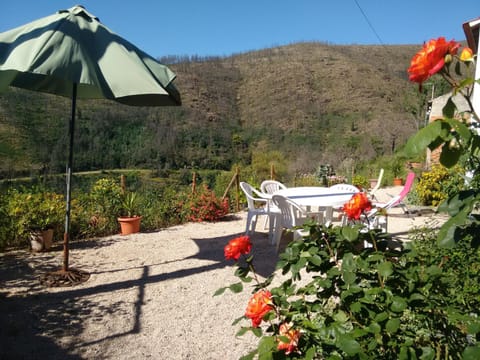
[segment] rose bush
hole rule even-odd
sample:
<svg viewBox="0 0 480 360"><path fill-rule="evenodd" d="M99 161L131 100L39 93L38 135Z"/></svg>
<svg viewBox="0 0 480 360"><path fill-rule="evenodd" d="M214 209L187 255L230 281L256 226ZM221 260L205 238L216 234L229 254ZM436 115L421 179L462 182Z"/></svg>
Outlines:
<svg viewBox="0 0 480 360"><path fill-rule="evenodd" d="M443 118L430 123L409 139L405 150L411 157L423 152L427 147L432 150L441 148L440 161L445 167L450 168L460 163L468 170L473 171L474 177L478 177L478 169L480 165L480 135L470 128L470 124L479 120L471 101L471 97L475 80L472 76L475 68L471 66L475 61L472 50L468 48L464 48L459 56L460 43L453 41L447 42L442 37L430 41L415 55L408 70L410 76L410 80L417 83L421 86L424 81L436 74L441 76L452 86L452 93L443 110ZM456 192L439 206L439 211L447 212L450 216L449 220L443 225L438 237L440 245L452 247L457 242L470 235L475 235L480 227L480 218L471 212L476 208L480 198L480 192L478 188L470 188ZM463 97L469 106L467 111L459 112L452 97L457 95Z"/></svg>
<svg viewBox="0 0 480 360"><path fill-rule="evenodd" d="M248 238L234 239L225 247L226 258L236 260L236 274L241 281L216 291L216 296L228 289L234 292L242 291L245 283L252 287L252 295L244 315L233 324L246 320L251 322L241 327L238 335L250 331L260 338L258 348L241 359L295 359L480 359L480 319L479 268L480 250L471 245L478 244L478 236L473 232L480 227L472 210L480 198L479 190L471 189L458 193L449 198L443 207L452 216L437 234L430 229L423 229L424 234L417 235L418 241L413 241L399 249L389 247L390 235L366 228L362 222L372 205L364 195L356 195L342 208L351 221L349 226L327 226L308 221L303 227L309 235L298 241L291 241L279 258L276 272L266 279L260 279L255 272L252 252L254 248ZM480 163L476 157L480 149L480 138L471 132L463 119L454 117L453 101L449 101L444 110L446 117L426 127L409 141L410 152L415 153L443 144L441 162L452 166L458 162L463 153L471 165ZM454 62L457 72L473 60L471 51L464 50L457 56L460 44L440 38L428 42L413 59L409 71L411 80L420 84L437 72L453 82L455 92L469 97L472 80L457 81L450 73L449 68ZM460 252L438 245L453 245L462 239ZM438 236L439 242L425 244L426 235Z"/></svg>

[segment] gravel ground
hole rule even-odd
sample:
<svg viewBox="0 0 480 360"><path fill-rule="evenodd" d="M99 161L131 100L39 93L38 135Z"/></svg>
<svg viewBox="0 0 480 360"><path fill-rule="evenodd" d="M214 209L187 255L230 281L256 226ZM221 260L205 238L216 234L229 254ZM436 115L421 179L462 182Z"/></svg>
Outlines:
<svg viewBox="0 0 480 360"><path fill-rule="evenodd" d="M242 212L217 223L190 223L156 232L103 238L72 243L69 266L91 273L90 279L84 283L73 287L46 288L38 281L41 275L60 268L63 257L61 245L56 244L52 251L34 254L28 251L12 251L0 254L0 359L210 359L237 359L255 347L258 339L249 333L240 337L235 336L241 325L232 326L232 322L243 315L251 292L250 287L238 295L227 291L222 295L213 297L214 292L219 288L239 281L234 275L233 262L224 260L223 249L228 241L244 232L246 213ZM274 247L269 242L265 231L252 236L256 268L261 277L267 277L273 272L277 258ZM431 216L415 217L394 216L389 219L389 231L405 236L409 228L431 220ZM259 221L258 228L262 230L263 221ZM398 189L387 189L394 194Z"/></svg>
<svg viewBox="0 0 480 360"><path fill-rule="evenodd" d="M51 251L34 254L27 251L8 252L0 255L0 359L237 359L255 347L257 340L252 334L235 337L240 325L232 326L232 322L243 315L251 293L250 288L237 295L229 292L213 297L214 292L219 288L239 281L234 275L233 262L224 260L223 247L234 237L244 233L245 213L240 213L225 221L214 223L193 223L169 228L158 232L103 238L71 244L70 266L89 272L91 276L87 282L73 287L45 288L39 283L39 276L60 267L63 257L60 244ZM276 261L275 247L270 245L265 232L252 236L259 273L263 276L271 275Z"/></svg>

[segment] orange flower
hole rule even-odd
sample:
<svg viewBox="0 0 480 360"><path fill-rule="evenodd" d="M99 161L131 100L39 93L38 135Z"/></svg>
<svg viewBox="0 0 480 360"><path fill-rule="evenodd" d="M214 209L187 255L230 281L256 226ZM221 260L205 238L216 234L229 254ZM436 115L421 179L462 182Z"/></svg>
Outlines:
<svg viewBox="0 0 480 360"><path fill-rule="evenodd" d="M297 350L299 338L300 338L300 331L292 329L292 324L282 323L279 329L279 334L288 338L290 342L284 342L280 339L277 348L279 350L285 350L285 354L288 355L293 351Z"/></svg>
<svg viewBox="0 0 480 360"><path fill-rule="evenodd" d="M258 327L260 324L264 316L273 309L273 303L271 299L272 295L268 290L260 290L251 297L248 304L246 309L245 316L251 319L253 327Z"/></svg>
<svg viewBox="0 0 480 360"><path fill-rule="evenodd" d="M359 192L354 194L350 200L346 203L342 209L346 214L348 218L356 220L360 219L362 212L372 210L372 205L366 194L362 192Z"/></svg>
<svg viewBox="0 0 480 360"><path fill-rule="evenodd" d="M473 61L473 52L471 48L465 47L462 51L460 56L460 60L465 62L469 61Z"/></svg>
<svg viewBox="0 0 480 360"><path fill-rule="evenodd" d="M423 47L411 60L411 65L408 69L409 77L410 81L419 83L420 84L441 70L445 64L445 57L448 55L456 55L461 44L453 40L447 42L444 37L440 37L437 39L433 39L426 43Z"/></svg>
<svg viewBox="0 0 480 360"><path fill-rule="evenodd" d="M238 260L242 254L249 254L252 245L248 236L241 236L231 240L224 248L224 253L226 260L231 259Z"/></svg>

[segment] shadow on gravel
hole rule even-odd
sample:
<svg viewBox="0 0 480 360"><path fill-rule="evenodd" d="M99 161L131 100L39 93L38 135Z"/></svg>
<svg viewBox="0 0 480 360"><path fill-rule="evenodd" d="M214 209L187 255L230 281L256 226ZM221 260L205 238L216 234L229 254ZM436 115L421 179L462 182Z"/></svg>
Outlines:
<svg viewBox="0 0 480 360"><path fill-rule="evenodd" d="M160 273L153 273L153 268L163 265L161 261L157 264L144 264L140 262L129 267L121 263L118 269L112 269L110 264L104 264L99 260L98 268L91 273L99 274L105 272L118 272L141 269L134 277L116 281L97 284L87 283L83 286L58 289L54 291L44 288L40 283L39 278L42 274L59 269L61 256L61 244L54 247L55 251L34 254L27 251L12 251L0 255L0 359L51 359L74 360L95 357L91 352L94 344L100 346L107 340L141 332L142 307L145 302L145 289L148 284L182 278L223 268L233 265L233 261L224 259L224 246L235 237L243 235L243 232L210 238L196 238L192 239L198 247L198 252L194 255L173 261L178 262L189 259L211 260L207 263ZM274 270L278 257L275 250L264 233L256 233L251 238L253 245L254 264L259 275L267 278ZM106 336L95 338L82 342L81 335L86 329L86 321L103 323L108 316L121 316L125 318L125 326ZM119 300L106 306L102 304L102 297L112 292L135 289L135 299ZM72 248L81 249L95 249L108 246L120 239L110 239L90 240L72 243Z"/></svg>

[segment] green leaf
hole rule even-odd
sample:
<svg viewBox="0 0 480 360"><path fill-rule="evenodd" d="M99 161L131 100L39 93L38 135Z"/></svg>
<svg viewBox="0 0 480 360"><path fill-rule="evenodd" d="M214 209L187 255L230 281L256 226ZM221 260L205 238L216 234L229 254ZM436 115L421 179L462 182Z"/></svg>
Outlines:
<svg viewBox="0 0 480 360"><path fill-rule="evenodd" d="M249 267L238 267L235 272L235 276L242 278L248 275L249 271Z"/></svg>
<svg viewBox="0 0 480 360"><path fill-rule="evenodd" d="M387 312L380 312L382 313L376 314L375 319L376 320L374 321L381 322L387 319L389 316Z"/></svg>
<svg viewBox="0 0 480 360"><path fill-rule="evenodd" d="M307 360L313 360L316 353L316 351L314 347L309 348L307 351L306 351L304 359Z"/></svg>
<svg viewBox="0 0 480 360"><path fill-rule="evenodd" d="M425 296L419 293L413 293L412 295L411 293L411 297L410 295L409 301L419 301L417 300L423 301L425 298Z"/></svg>
<svg viewBox="0 0 480 360"><path fill-rule="evenodd" d="M400 326L400 322L401 323L399 318L392 318L388 320L385 326L385 329L388 331L386 332L392 333L390 334L396 333Z"/></svg>
<svg viewBox="0 0 480 360"><path fill-rule="evenodd" d="M442 269L437 265L432 265L428 267L427 266L426 272L428 275L433 276L438 276L442 274Z"/></svg>
<svg viewBox="0 0 480 360"><path fill-rule="evenodd" d="M272 352L272 351L276 350L275 342L274 337L270 336L265 336L260 340L258 348L258 359L261 360L268 360L273 359Z"/></svg>
<svg viewBox="0 0 480 360"><path fill-rule="evenodd" d="M350 271L346 269L347 270L342 271L342 275L344 282L348 285L350 285L356 283L357 277L356 278L356 274L354 271Z"/></svg>
<svg viewBox="0 0 480 360"><path fill-rule="evenodd" d="M455 68L455 74L459 76L462 76L461 67L461 63L459 60L457 63L456 61Z"/></svg>
<svg viewBox="0 0 480 360"><path fill-rule="evenodd" d="M357 240L359 236L359 232L358 229L355 228L350 226L345 226L341 228L340 232L341 234L347 241L352 242Z"/></svg>
<svg viewBox="0 0 480 360"><path fill-rule="evenodd" d="M464 208L464 209L448 220L441 227L437 237L437 242L440 247L448 248L452 248L456 245L457 228L465 224L468 216L471 210L468 208Z"/></svg>
<svg viewBox="0 0 480 360"><path fill-rule="evenodd" d="M446 143L446 146L443 146L442 149L440 156L440 163L444 166L448 168L450 168L456 165L460 159L461 155L463 154L463 150L462 147L456 148L450 148Z"/></svg>
<svg viewBox="0 0 480 360"><path fill-rule="evenodd" d="M430 144L436 143L444 141L448 138L451 128L449 124L441 120L436 120L425 127L421 129L414 135L409 139L405 147L405 152L408 157L414 157L419 154L424 152Z"/></svg>
<svg viewBox="0 0 480 360"><path fill-rule="evenodd" d="M467 208L466 213L462 216L467 217L469 213L470 213L477 198L477 194L475 190L464 190L466 191L461 191L444 201L438 208L438 212L447 212L450 216L454 216L466 208Z"/></svg>
<svg viewBox="0 0 480 360"><path fill-rule="evenodd" d="M253 360L256 354L257 354L257 350L255 350L253 351L248 354L241 357L240 358L239 360Z"/></svg>
<svg viewBox="0 0 480 360"><path fill-rule="evenodd" d="M255 328L254 327L250 328L250 329L255 336L260 337L262 336L262 328L259 327Z"/></svg>
<svg viewBox="0 0 480 360"><path fill-rule="evenodd" d="M386 277L390 276L393 272L392 263L388 261L386 261L379 264L378 264L377 268L378 272L381 276Z"/></svg>
<svg viewBox="0 0 480 360"><path fill-rule="evenodd" d="M337 344L337 346L349 356L353 356L359 353L361 350L360 344L354 339L346 335L342 336L341 336Z"/></svg>
<svg viewBox="0 0 480 360"><path fill-rule="evenodd" d="M243 284L240 282L238 283L233 284L228 287L233 293L239 293L243 291Z"/></svg>
<svg viewBox="0 0 480 360"><path fill-rule="evenodd" d="M433 348L429 347L422 347L421 350L422 350L422 354L420 357L421 360L433 360L435 357L435 352Z"/></svg>
<svg viewBox="0 0 480 360"><path fill-rule="evenodd" d="M247 318L244 316L242 316L236 319L232 322L232 326L237 324L241 321Z"/></svg>
<svg viewBox="0 0 480 360"><path fill-rule="evenodd" d="M343 256L342 261L342 270L355 270L356 268L356 266L353 254L349 252L348 252Z"/></svg>
<svg viewBox="0 0 480 360"><path fill-rule="evenodd" d="M313 264L317 266L320 266L322 263L323 262L321 257L317 255L316 256L312 256L308 258L308 261Z"/></svg>
<svg viewBox="0 0 480 360"><path fill-rule="evenodd" d="M443 116L448 118L452 118L455 116L455 112L457 108L451 97L449 97L446 104L444 106L442 110Z"/></svg>
<svg viewBox="0 0 480 360"><path fill-rule="evenodd" d="M355 313L357 313L361 311L362 309L362 304L359 302L355 302L350 305L350 311L351 311Z"/></svg>
<svg viewBox="0 0 480 360"><path fill-rule="evenodd" d="M349 319L346 313L341 310L339 310L335 315L334 313L333 319L334 317L335 321L342 323L342 324L347 322Z"/></svg>
<svg viewBox="0 0 480 360"><path fill-rule="evenodd" d="M242 336L251 328L245 327L241 327L239 331L236 334L236 336Z"/></svg>
<svg viewBox="0 0 480 360"><path fill-rule="evenodd" d="M471 334L476 334L480 332L480 322L476 322L468 324L467 329L468 333Z"/></svg>
<svg viewBox="0 0 480 360"><path fill-rule="evenodd" d="M468 126L463 122L460 121L456 119L445 119L445 121L449 123L452 128L459 134L461 139L465 142L469 142L472 137L472 133Z"/></svg>
<svg viewBox="0 0 480 360"><path fill-rule="evenodd" d="M218 296L224 293L227 288L228 287L224 287L217 289L213 295L214 296Z"/></svg>
<svg viewBox="0 0 480 360"><path fill-rule="evenodd" d="M368 327L368 331L374 334L376 334L380 333L381 329L381 326L376 322L372 322Z"/></svg>
<svg viewBox="0 0 480 360"><path fill-rule="evenodd" d="M392 298L392 302L390 306L390 309L395 312L403 312L407 307L407 303L405 299L401 297L397 296L395 296Z"/></svg>
<svg viewBox="0 0 480 360"><path fill-rule="evenodd" d="M476 360L480 358L480 348L478 345L476 346L467 347L464 351L462 355L462 359L465 360Z"/></svg>

